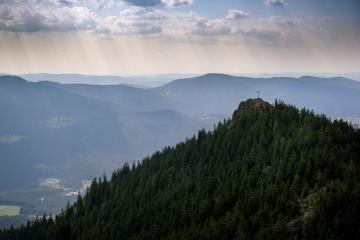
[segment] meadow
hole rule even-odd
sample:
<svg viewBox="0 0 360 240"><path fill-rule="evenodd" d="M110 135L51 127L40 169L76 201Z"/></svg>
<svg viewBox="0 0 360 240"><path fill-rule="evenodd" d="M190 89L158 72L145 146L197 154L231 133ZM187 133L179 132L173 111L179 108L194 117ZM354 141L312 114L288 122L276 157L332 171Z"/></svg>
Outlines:
<svg viewBox="0 0 360 240"><path fill-rule="evenodd" d="M20 209L22 209L18 206L2 205L0 205L0 216L16 216L20 214Z"/></svg>

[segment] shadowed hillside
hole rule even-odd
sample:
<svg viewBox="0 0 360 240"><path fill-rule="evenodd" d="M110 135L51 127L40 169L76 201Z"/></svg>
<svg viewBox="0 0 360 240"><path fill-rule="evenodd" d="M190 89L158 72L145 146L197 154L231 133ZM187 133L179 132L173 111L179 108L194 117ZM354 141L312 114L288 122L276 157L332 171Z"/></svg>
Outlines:
<svg viewBox="0 0 360 240"><path fill-rule="evenodd" d="M0 76L0 148L2 164L0 171L0 190L26 189L38 186L40 178L50 178L54 177L60 179L63 187L81 187L81 180L90 179L105 172L109 173L126 162L142 158L167 144L174 144L192 134L201 128L212 128L217 119L206 121L173 111L163 110L171 107L170 102L152 91L126 86L67 85L49 82L32 83L15 76ZM4 199L0 195L0 202ZM13 178L16 173L19 177ZM172 124L179 126L174 128Z"/></svg>

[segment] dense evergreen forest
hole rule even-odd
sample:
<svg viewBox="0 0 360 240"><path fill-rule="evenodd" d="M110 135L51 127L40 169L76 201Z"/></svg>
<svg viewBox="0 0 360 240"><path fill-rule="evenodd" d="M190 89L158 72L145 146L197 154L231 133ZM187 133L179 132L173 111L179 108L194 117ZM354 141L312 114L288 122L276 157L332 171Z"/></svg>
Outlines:
<svg viewBox="0 0 360 240"><path fill-rule="evenodd" d="M94 180L86 195L79 197L76 203L69 205L56 217L43 217L19 229L10 229L0 232L0 239L192 239L360 239L360 131L347 123L340 121L332 121L323 115L317 115L305 109L301 110L278 101L271 105L258 98L241 103L230 119L218 124L211 133L201 130L197 135L173 147L167 147L138 163L131 166L126 165L114 172L110 181L105 176Z"/></svg>

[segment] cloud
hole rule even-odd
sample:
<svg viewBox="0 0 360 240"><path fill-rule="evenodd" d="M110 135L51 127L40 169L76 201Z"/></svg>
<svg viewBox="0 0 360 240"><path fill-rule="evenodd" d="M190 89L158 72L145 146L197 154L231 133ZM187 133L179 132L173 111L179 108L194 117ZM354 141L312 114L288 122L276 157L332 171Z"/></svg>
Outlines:
<svg viewBox="0 0 360 240"><path fill-rule="evenodd" d="M281 39L282 36L281 32L278 31L273 29L251 29L249 30L244 30L240 31L240 32L244 38L245 37L254 41L262 43L267 45L271 45L275 43L279 43Z"/></svg>
<svg viewBox="0 0 360 240"><path fill-rule="evenodd" d="M66 7L54 8L43 5L19 4L14 5L0 5L0 31L21 32L48 31L65 31L86 30L93 29L96 24L96 14L84 7Z"/></svg>
<svg viewBox="0 0 360 240"><path fill-rule="evenodd" d="M71 5L76 1L68 0L52 0L54 1L49 1L50 3L53 2L56 4L61 5Z"/></svg>
<svg viewBox="0 0 360 240"><path fill-rule="evenodd" d="M205 19L199 19L198 21L194 22L194 28L191 33L197 35L220 36L218 35L229 35L231 32L231 27L226 25L222 19L214 20L210 20L203 18Z"/></svg>
<svg viewBox="0 0 360 240"><path fill-rule="evenodd" d="M112 16L101 19L98 20L98 25L96 31L104 33L114 34L121 35L149 35L154 34L161 33L163 26L164 22L166 22L169 17L164 11L156 9L150 9L139 7L131 7L124 10L117 16Z"/></svg>
<svg viewBox="0 0 360 240"><path fill-rule="evenodd" d="M234 20L241 19L248 17L248 13L245 12L241 10L234 9L230 9L227 14L226 19Z"/></svg>
<svg viewBox="0 0 360 240"><path fill-rule="evenodd" d="M147 8L133 6L124 10L117 16L108 17L104 19L99 19L96 31L104 33L119 35L161 35L165 37L170 36L222 36L231 34L231 28L225 21L225 19L210 19L200 16L193 12L186 13L178 12L168 12L163 9Z"/></svg>
<svg viewBox="0 0 360 240"><path fill-rule="evenodd" d="M265 4L269 6L283 6L287 5L287 0L265 0Z"/></svg>
<svg viewBox="0 0 360 240"><path fill-rule="evenodd" d="M14 135L0 135L0 144L12 144L17 143L23 140L28 138L29 137Z"/></svg>
<svg viewBox="0 0 360 240"><path fill-rule="evenodd" d="M167 6L172 6L170 7L185 5L189 5L194 3L194 0L162 0L163 3Z"/></svg>
<svg viewBox="0 0 360 240"><path fill-rule="evenodd" d="M36 0L8 0L0 3L0 31L13 32L51 32L84 31L97 34L103 39L118 35L134 35L156 37L173 41L186 41L207 42L228 40L237 43L248 40L267 44L272 43L287 45L292 44L300 44L306 36L314 36L328 38L329 33L334 32L328 18L320 21L320 17L313 17L299 16L295 17L285 16L273 16L265 18L253 17L241 10L235 9L229 9L226 15L221 18L213 19L201 16L194 12L188 12L178 11L164 7L143 7L131 5L125 5L121 0L109 0L105 1L95 0L88 0L84 6L84 0L52 0L48 1ZM191 4L193 1L181 0L160 0L164 6L175 6L181 4Z"/></svg>
<svg viewBox="0 0 360 240"><path fill-rule="evenodd" d="M208 38L221 36L225 36L231 34L231 28L224 19L210 19L200 16L194 12L188 13L178 13L174 15L169 15L169 17L166 24L163 25L162 35L169 37L176 37L176 39L182 39L188 37L189 39L193 39L193 37L199 37Z"/></svg>
<svg viewBox="0 0 360 240"><path fill-rule="evenodd" d="M48 128L54 129L58 129L71 126L78 123L80 120L80 119L72 117L53 117L55 118L48 119L45 124Z"/></svg>
<svg viewBox="0 0 360 240"><path fill-rule="evenodd" d="M152 7L164 5L170 7L178 6L183 5L188 5L193 3L195 1L193 0L122 0L125 2L131 5L133 5L143 7Z"/></svg>
<svg viewBox="0 0 360 240"><path fill-rule="evenodd" d="M143 7L151 7L156 6L161 4L163 2L160 0L122 0L125 2L131 5L133 5Z"/></svg>
<svg viewBox="0 0 360 240"><path fill-rule="evenodd" d="M275 26L284 30L284 29L288 28L292 28L296 26L299 23L300 19L292 17L276 16L270 16L267 20L268 24Z"/></svg>

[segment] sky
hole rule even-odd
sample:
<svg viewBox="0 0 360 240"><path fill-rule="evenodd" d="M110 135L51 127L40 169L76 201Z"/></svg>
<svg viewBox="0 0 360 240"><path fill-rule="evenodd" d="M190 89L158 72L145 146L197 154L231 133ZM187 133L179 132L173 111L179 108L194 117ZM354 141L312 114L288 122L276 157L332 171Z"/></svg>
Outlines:
<svg viewBox="0 0 360 240"><path fill-rule="evenodd" d="M13 74L32 73L73 73L103 75L138 75L176 73L188 73L195 74L213 72L244 74L255 73L350 73L359 72L360 60L360 0L100 0L0 0L0 72Z"/></svg>

